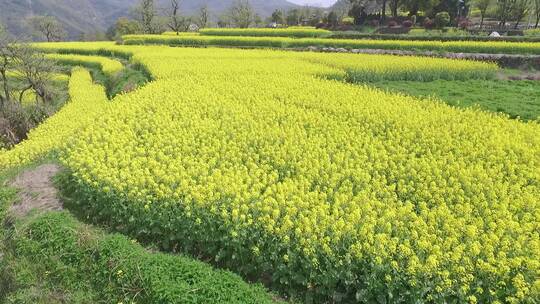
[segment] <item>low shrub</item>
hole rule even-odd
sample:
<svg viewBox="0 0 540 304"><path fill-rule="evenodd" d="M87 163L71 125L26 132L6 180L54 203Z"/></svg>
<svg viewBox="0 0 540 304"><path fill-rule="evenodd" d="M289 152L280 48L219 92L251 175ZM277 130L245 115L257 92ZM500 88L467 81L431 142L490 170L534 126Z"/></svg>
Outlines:
<svg viewBox="0 0 540 304"><path fill-rule="evenodd" d="M433 29L435 25L435 22L429 18L426 17L423 23L424 28L428 30Z"/></svg>
<svg viewBox="0 0 540 304"><path fill-rule="evenodd" d="M457 24L459 29L462 30L466 30L471 26L474 24L468 19L466 18L456 18L456 24Z"/></svg>
<svg viewBox="0 0 540 304"><path fill-rule="evenodd" d="M403 27L410 28L413 26L413 22L410 20L405 20L402 24Z"/></svg>
<svg viewBox="0 0 540 304"><path fill-rule="evenodd" d="M448 25L450 22L450 14L449 16L448 12L440 12L435 15L434 23L437 28L441 29Z"/></svg>
<svg viewBox="0 0 540 304"><path fill-rule="evenodd" d="M342 19L342 24L347 25L354 25L354 18L350 17L346 17Z"/></svg>
<svg viewBox="0 0 540 304"><path fill-rule="evenodd" d="M388 22L388 27L397 27L398 25L398 23L394 20L392 20Z"/></svg>
<svg viewBox="0 0 540 304"><path fill-rule="evenodd" d="M13 256L20 260L25 259L40 267L50 281L59 283L63 286L70 286L70 289L91 288L100 292L93 294L94 301L110 303L237 303L274 303L271 297L261 286L247 284L238 276L226 271L216 270L201 262L182 256L149 252L143 247L119 234L106 234L83 225L67 212L42 214L19 227L11 241L14 246ZM26 282L23 277L18 284ZM31 286L19 286L19 288L28 288Z"/></svg>
<svg viewBox="0 0 540 304"><path fill-rule="evenodd" d="M526 37L540 37L540 28L536 28L532 29L524 30L523 32Z"/></svg>

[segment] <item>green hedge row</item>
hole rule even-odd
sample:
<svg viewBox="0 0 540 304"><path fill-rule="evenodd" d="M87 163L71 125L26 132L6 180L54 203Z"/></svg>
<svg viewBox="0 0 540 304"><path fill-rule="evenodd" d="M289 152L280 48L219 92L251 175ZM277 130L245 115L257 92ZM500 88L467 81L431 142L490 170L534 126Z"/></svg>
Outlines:
<svg viewBox="0 0 540 304"><path fill-rule="evenodd" d="M245 36L268 37L286 37L301 38L312 37L310 38L329 36L332 32L323 29L307 28L298 27L300 28L279 28L277 29L267 28L208 28L199 30L201 35L210 36Z"/></svg>
<svg viewBox="0 0 540 304"><path fill-rule="evenodd" d="M408 34L404 35L394 34L375 34L369 33L347 32L335 32L326 38L339 39L365 39L388 40L397 40L420 41L468 41L491 42L499 42L503 41L510 42L540 42L540 37L524 36L505 36L501 37L477 36L473 35L469 36L454 36L432 35L433 36L425 35L421 36Z"/></svg>
<svg viewBox="0 0 540 304"><path fill-rule="evenodd" d="M376 40L327 39L323 38L303 38L299 39L284 37L246 37L224 36L177 36L155 35L127 35L123 37L124 44L129 45L152 44L162 44L174 46L219 46L252 47L291 48L304 48L312 46L317 47L330 47L352 49L375 49L421 51L450 52L508 54L529 54L540 55L540 43L495 42L453 41L449 42L433 41Z"/></svg>
<svg viewBox="0 0 540 304"><path fill-rule="evenodd" d="M14 256L18 259L29 259L34 265L45 265L44 279L52 281L69 281L78 283L87 282L98 292L97 301L107 303L252 303L274 303L272 297L263 287L246 283L239 276L223 270L216 270L204 263L182 256L150 252L133 241L119 234L104 234L82 224L67 212L50 212L32 219L17 228L12 240L14 247ZM16 298L11 299L17 303Z"/></svg>

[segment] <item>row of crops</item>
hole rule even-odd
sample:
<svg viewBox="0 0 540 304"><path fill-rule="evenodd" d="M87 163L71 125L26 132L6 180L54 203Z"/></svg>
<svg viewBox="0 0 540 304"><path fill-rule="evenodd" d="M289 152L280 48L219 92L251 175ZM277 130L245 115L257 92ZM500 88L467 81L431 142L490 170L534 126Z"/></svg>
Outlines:
<svg viewBox="0 0 540 304"><path fill-rule="evenodd" d="M118 73L124 68L121 62L117 60L99 56L74 55L72 54L58 54L54 53L52 54L47 54L46 57L53 60L63 64L70 65L88 66L100 69L103 73L109 77L111 77Z"/></svg>
<svg viewBox="0 0 540 304"><path fill-rule="evenodd" d="M142 240L156 242L163 248L209 257L218 264L252 278L266 278L273 287L285 293L316 301L361 302L532 302L540 296L540 222L538 217L540 149L540 128L537 123L526 123L472 109L461 110L433 101L419 100L342 82L334 75L365 75L376 73L382 77L420 80L493 77L497 66L478 62L389 57L384 56L293 53L263 50L196 49L149 46L120 46L82 43L42 45L60 52L133 54L132 60L144 64L156 80L131 94L119 95L76 136L71 136L67 144L55 143L71 173L68 184L80 200L80 206L90 218L100 220ZM47 146L34 136L26 145ZM17 160L2 154L3 165ZM67 126L74 122L57 115Z"/></svg>
<svg viewBox="0 0 540 304"><path fill-rule="evenodd" d="M161 35L172 36L192 36L196 35L211 36L239 36L262 37L281 37L304 38L329 37L333 32L322 29L316 29L312 27L305 27L297 26L299 27L279 28L204 28L197 32L165 32Z"/></svg>
<svg viewBox="0 0 540 304"><path fill-rule="evenodd" d="M540 42L510 42L500 41L488 42L466 41L415 41L393 40L369 40L310 38L270 37L231 36L189 35L127 35L123 37L124 44L128 45L147 44L161 44L175 46L221 46L254 47L291 48L324 47L330 47L352 49L372 49L395 50L418 51L451 52L502 54L529 54L540 55Z"/></svg>
<svg viewBox="0 0 540 304"><path fill-rule="evenodd" d="M64 106L61 110L38 127L30 132L27 140L19 144L14 148L10 150L0 150L0 168L6 169L21 165L26 165L38 159L60 150L68 144L71 137L76 135L79 130L92 122L103 110L109 104L103 87L99 85L93 84L92 79L87 70L77 68L72 71L69 83L69 88L70 102Z"/></svg>
<svg viewBox="0 0 540 304"><path fill-rule="evenodd" d="M332 32L324 29L317 29L310 27L291 27L289 28L276 29L268 28L256 28L258 29L248 28L244 29L238 28L209 28L200 30L200 35L217 36L242 36L277 37L285 37L304 38L308 37L312 38L329 36Z"/></svg>

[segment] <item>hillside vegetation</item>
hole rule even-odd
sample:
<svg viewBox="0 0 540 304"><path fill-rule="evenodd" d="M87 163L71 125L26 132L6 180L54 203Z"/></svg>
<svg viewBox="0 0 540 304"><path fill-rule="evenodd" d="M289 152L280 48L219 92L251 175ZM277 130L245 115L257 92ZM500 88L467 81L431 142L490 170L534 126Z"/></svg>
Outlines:
<svg viewBox="0 0 540 304"><path fill-rule="evenodd" d="M29 34L30 30L26 21L26 17L37 15L49 15L57 17L66 28L72 38L76 38L83 33L90 33L98 31L104 32L113 24L118 17L130 15L130 9L137 4L138 0L24 0L0 0L0 21L6 24L9 30L15 34ZM218 15L233 5L234 0L194 0L192 1L182 1L182 13L189 14L197 13L202 6L207 5L212 15ZM276 9L285 9L297 6L285 0L251 0L250 3L255 11L263 16L268 16ZM170 0L156 0L157 7L165 8L170 6Z"/></svg>

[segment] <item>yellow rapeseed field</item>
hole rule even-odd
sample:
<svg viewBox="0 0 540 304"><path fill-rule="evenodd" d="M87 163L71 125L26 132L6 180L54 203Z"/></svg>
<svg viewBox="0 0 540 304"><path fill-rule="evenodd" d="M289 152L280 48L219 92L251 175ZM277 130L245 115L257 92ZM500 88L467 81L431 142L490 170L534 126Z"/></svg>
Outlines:
<svg viewBox="0 0 540 304"><path fill-rule="evenodd" d="M80 129L92 122L98 113L107 106L107 99L104 88L101 86L93 84L90 74L85 70L81 68L75 68L72 73L69 83L69 89L70 101L57 113L35 129L30 132L27 139L10 150L0 150L0 168L7 169L16 166L28 164L40 158L45 157L60 150L68 144L71 137L77 134Z"/></svg>
<svg viewBox="0 0 540 304"><path fill-rule="evenodd" d="M104 108L79 110L67 119L61 112L44 125L44 131L58 121L70 140L57 142L56 135L33 133L29 142L40 151L62 146L61 159L71 173L70 186L90 218L107 222L143 240L155 241L163 248L212 257L217 263L253 278L270 278L270 284L286 293L319 302L402 302L535 303L540 295L540 126L534 122L526 123L473 109L456 109L435 101L415 99L337 80L342 76L375 74L393 79L430 79L460 77L491 77L497 66L483 63L384 56L294 53L262 50L203 49L79 44L64 44L50 47L77 52L118 52L132 55L131 60L145 65L155 80L132 93L118 96ZM72 95L88 100L89 95L99 96L94 103L103 103L104 92L89 83L87 74L79 70L70 86ZM0 156L2 165L30 157L23 146ZM74 117L82 117L85 128L73 127Z"/></svg>
<svg viewBox="0 0 540 304"><path fill-rule="evenodd" d="M78 55L70 54L47 54L46 57L57 61L64 64L97 67L102 70L105 75L109 76L113 76L119 72L123 69L122 63L117 60L111 59L105 57L97 56Z"/></svg>
<svg viewBox="0 0 540 304"><path fill-rule="evenodd" d="M221 46L254 47L291 48L324 47L328 47L352 49L372 49L395 50L418 51L480 53L523 54L540 54L540 42L523 42L489 41L485 42L475 41L427 41L393 40L347 39L312 38L270 37L226 36L184 35L177 36L167 35L127 35L122 37L125 44L133 45L140 44L155 44L193 46Z"/></svg>

